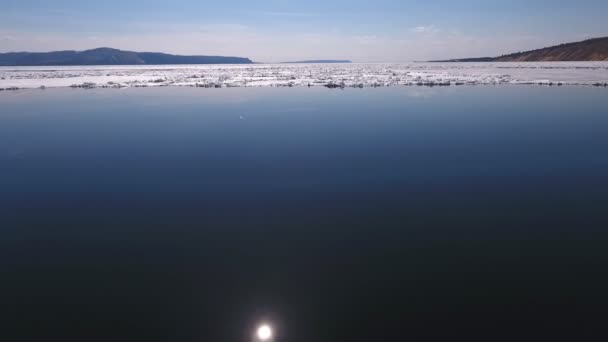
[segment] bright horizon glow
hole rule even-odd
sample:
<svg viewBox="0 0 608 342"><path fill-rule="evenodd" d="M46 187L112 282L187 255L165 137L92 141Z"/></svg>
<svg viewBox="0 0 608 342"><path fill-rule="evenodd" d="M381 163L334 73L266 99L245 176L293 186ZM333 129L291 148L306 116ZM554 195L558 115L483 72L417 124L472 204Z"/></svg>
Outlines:
<svg viewBox="0 0 608 342"><path fill-rule="evenodd" d="M262 341L266 341L270 339L271 339L273 334L272 329L269 325L265 324L259 327L257 331L257 337Z"/></svg>
<svg viewBox="0 0 608 342"><path fill-rule="evenodd" d="M398 0L345 0L325 1L269 0L259 1L237 0L226 2L191 0L145 0L90 2L71 0L40 1L36 0L0 0L0 52L78 50L105 47L142 52L162 52L185 55L213 55L247 57L257 62L278 62L323 59L347 59L356 62L401 62L457 58L494 56L608 35L604 17L608 10L608 0L585 0L557 3L552 0L514 0L507 2L476 0L438 0L432 1Z"/></svg>

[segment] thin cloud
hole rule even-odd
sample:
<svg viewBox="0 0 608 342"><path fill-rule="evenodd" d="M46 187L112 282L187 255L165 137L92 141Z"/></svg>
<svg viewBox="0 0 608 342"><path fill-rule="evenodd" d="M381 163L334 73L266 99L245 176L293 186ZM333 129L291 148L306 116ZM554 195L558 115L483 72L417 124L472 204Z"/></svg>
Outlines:
<svg viewBox="0 0 608 342"><path fill-rule="evenodd" d="M418 26L411 29L412 32L420 34L435 34L441 32L441 30L437 27L434 25L431 25L427 26Z"/></svg>
<svg viewBox="0 0 608 342"><path fill-rule="evenodd" d="M366 45L370 44L375 43L378 41L378 37L375 35L365 35L361 36L355 36L354 38L359 44Z"/></svg>

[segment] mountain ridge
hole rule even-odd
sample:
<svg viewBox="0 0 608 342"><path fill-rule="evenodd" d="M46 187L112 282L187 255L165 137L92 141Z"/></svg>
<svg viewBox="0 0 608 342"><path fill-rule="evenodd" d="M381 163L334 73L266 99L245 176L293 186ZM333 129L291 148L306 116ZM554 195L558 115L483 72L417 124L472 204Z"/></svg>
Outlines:
<svg viewBox="0 0 608 342"><path fill-rule="evenodd" d="M0 66L59 66L102 65L155 65L178 64L250 64L254 63L248 58L240 57L212 56L197 56L177 55L155 52L135 52L103 47L99 48L81 51L67 50L48 52L18 52L0 53Z"/></svg>

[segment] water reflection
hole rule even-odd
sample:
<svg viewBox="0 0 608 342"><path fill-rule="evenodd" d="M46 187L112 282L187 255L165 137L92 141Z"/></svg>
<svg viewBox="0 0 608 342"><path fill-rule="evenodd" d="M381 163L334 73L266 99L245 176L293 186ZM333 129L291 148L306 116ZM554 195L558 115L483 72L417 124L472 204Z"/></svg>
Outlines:
<svg viewBox="0 0 608 342"><path fill-rule="evenodd" d="M3 307L12 312L1 335L32 340L55 338L66 340L204 340L245 341L251 337L250 323L269 316L281 329L281 340L329 341L382 338L408 331L411 337L440 336L456 331L503 330L507 321L510 331L546 333L544 326L567 326L566 332L593 331L604 325L594 313L605 308L607 252L608 160L603 157L608 146L608 98L603 90L579 88L461 87L456 88L410 89L205 89L51 90L1 95L0 134L0 252L3 280L0 285Z"/></svg>

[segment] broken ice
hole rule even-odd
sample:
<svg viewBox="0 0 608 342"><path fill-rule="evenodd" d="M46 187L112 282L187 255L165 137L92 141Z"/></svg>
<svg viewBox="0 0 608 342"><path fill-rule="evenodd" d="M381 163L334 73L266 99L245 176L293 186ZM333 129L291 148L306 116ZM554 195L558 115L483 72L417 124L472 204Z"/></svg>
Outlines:
<svg viewBox="0 0 608 342"><path fill-rule="evenodd" d="M413 63L391 64L299 64L221 65L137 66L82 66L60 67L0 67L0 90L11 90L29 88L46 88L63 87L86 88L105 88L183 86L212 88L233 87L265 87L324 86L330 88L356 87L422 86L487 85L512 84L568 85L588 85L608 87L608 62L529 62L525 63Z"/></svg>

